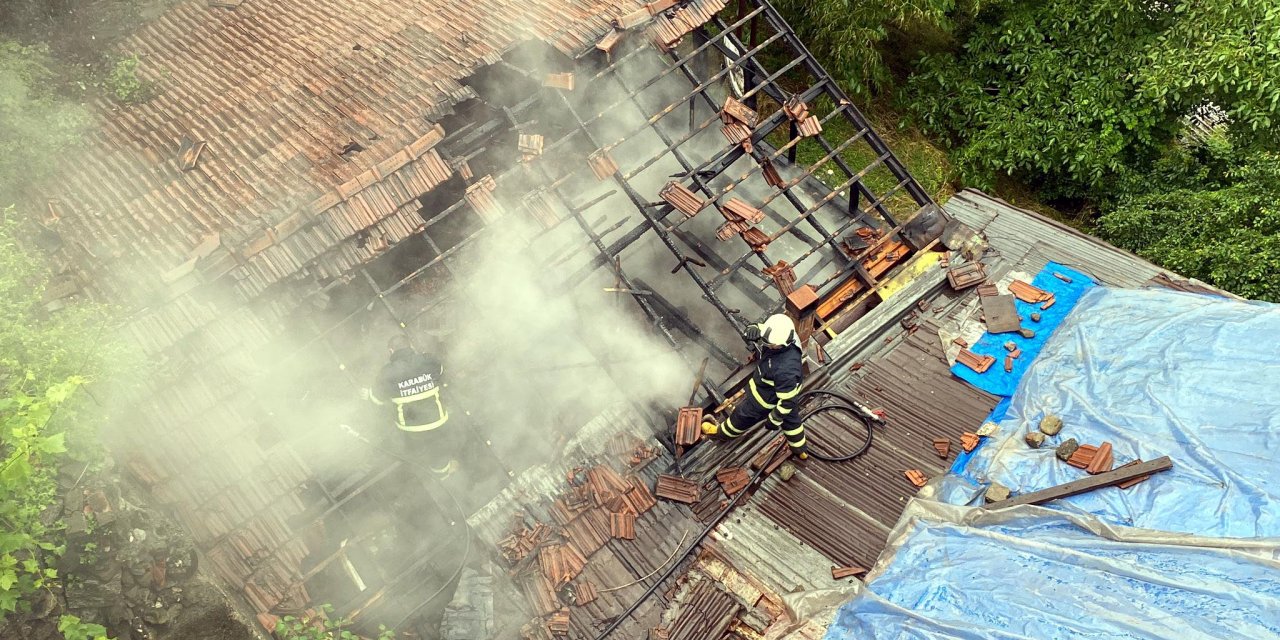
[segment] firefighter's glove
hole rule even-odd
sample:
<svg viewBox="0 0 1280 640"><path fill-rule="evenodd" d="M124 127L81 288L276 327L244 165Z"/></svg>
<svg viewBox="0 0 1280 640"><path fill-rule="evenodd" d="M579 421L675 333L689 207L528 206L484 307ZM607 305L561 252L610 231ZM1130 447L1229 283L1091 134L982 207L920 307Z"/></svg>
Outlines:
<svg viewBox="0 0 1280 640"><path fill-rule="evenodd" d="M744 339L750 343L754 343L760 341L762 338L762 333L759 325L753 324L747 327L744 333Z"/></svg>
<svg viewBox="0 0 1280 640"><path fill-rule="evenodd" d="M776 408L771 411L765 423L765 428L771 431L776 431L780 429L783 423L783 416Z"/></svg>

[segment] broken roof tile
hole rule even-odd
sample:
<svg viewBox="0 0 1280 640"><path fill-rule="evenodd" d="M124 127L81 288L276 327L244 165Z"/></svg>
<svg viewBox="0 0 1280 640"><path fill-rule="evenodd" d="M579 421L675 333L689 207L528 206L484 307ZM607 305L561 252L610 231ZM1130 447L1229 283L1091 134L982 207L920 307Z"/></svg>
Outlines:
<svg viewBox="0 0 1280 640"><path fill-rule="evenodd" d="M549 73L544 77L543 86L567 91L573 91L574 87L574 74L571 72L565 72L561 73Z"/></svg>
<svg viewBox="0 0 1280 640"><path fill-rule="evenodd" d="M695 216L705 206L706 201L688 188L678 182L669 181L658 194L661 198L689 218Z"/></svg>
<svg viewBox="0 0 1280 640"><path fill-rule="evenodd" d="M758 113L740 101L731 96L727 96L721 114L722 122L725 124L740 123L753 130L758 123Z"/></svg>
<svg viewBox="0 0 1280 640"><path fill-rule="evenodd" d="M1009 292L1021 300L1028 303L1038 303L1046 301L1051 297L1051 294L1030 284L1015 278L1008 286Z"/></svg>
<svg viewBox="0 0 1280 640"><path fill-rule="evenodd" d="M702 407L684 407L679 410L677 419L675 435L675 444L682 447L687 447L697 443L702 437L701 425L703 412Z"/></svg>
<svg viewBox="0 0 1280 640"><path fill-rule="evenodd" d="M594 174L598 180L605 180L617 173L619 168L607 150L603 149L599 149L588 155L588 163Z"/></svg>
<svg viewBox="0 0 1280 640"><path fill-rule="evenodd" d="M691 504L697 501L700 495L700 486L695 482L675 475L661 474L657 478L654 494L658 497L677 502Z"/></svg>

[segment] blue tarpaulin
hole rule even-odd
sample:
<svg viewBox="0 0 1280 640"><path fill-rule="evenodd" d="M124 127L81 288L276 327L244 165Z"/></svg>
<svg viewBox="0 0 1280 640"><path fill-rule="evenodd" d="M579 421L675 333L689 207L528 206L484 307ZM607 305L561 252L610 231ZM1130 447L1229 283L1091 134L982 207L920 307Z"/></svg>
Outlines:
<svg viewBox="0 0 1280 640"><path fill-rule="evenodd" d="M1018 333L984 334L969 350L977 354L993 356L996 362L982 375L959 363L951 368L954 375L987 392L1001 396L1012 396L1020 379L1050 336L1070 312L1083 293L1097 285L1090 277L1074 269L1051 261L1032 281L1032 285L1054 295L1054 304L1047 309L1041 309L1042 303L1029 303L1017 300L1015 304L1023 326L1036 332L1033 338L1024 338ZM1012 373L1003 370L1004 357L1009 353L1003 345L1011 341L1021 350L1021 356L1013 361ZM1033 313L1040 313L1040 322L1035 322L1030 319ZM1057 277L1055 273L1068 277L1072 282L1067 282Z"/></svg>
<svg viewBox="0 0 1280 640"><path fill-rule="evenodd" d="M1089 287L1027 366L1014 394L992 412L995 434L909 505L864 588L837 612L826 640L881 638L1280 638L1280 372L1280 306L1156 289L1124 290ZM1055 459L1054 448L1067 438L1094 445L1111 442L1117 464L1169 455L1174 467L1128 489L1107 488L1034 507L991 510L960 506L980 502L983 487L995 480L1019 495L1085 477L1085 472ZM1023 441L1049 413L1061 418L1065 428L1038 450Z"/></svg>
<svg viewBox="0 0 1280 640"><path fill-rule="evenodd" d="M1084 472L1055 460L1054 447L1067 438L1094 445L1111 442L1117 466L1135 459L1149 460L1168 455L1175 468L1127 490L1102 490L1055 502L1055 506L1096 514L1112 522L1146 528L1227 537L1280 537L1280 306L1156 289L1131 290L1096 288L1085 295L1029 368L995 435L976 452L964 475L981 483L998 482L1020 494L1083 478ZM1022 440L1048 413L1059 416L1066 426L1041 449L1030 449Z"/></svg>
<svg viewBox="0 0 1280 640"><path fill-rule="evenodd" d="M1270 543L1247 547L1216 539L1169 538L1166 534L1106 526L1093 519L1032 507L989 512L916 500L891 535L887 552L858 595L840 608L826 634L826 640L917 639L1008 639L1101 638L1257 639L1280 637L1280 564L1272 559L1277 547Z"/></svg>

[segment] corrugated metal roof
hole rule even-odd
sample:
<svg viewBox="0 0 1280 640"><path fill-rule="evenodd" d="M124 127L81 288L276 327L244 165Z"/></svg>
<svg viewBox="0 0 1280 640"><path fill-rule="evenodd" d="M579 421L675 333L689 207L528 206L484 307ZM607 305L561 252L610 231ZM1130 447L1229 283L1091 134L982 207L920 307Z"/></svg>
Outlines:
<svg viewBox="0 0 1280 640"><path fill-rule="evenodd" d="M1018 264L1033 274L1051 260L1082 269L1105 284L1126 287L1140 287L1158 273L1170 273L1132 254L1066 225L972 189L966 189L952 197L943 207L947 213L984 234L1006 264Z"/></svg>

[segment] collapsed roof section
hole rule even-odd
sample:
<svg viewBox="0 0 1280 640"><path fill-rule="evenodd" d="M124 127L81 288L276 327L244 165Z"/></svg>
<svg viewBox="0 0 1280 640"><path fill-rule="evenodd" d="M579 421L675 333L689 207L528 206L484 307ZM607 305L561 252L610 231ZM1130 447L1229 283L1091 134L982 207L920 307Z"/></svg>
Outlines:
<svg viewBox="0 0 1280 640"><path fill-rule="evenodd" d="M752 0L727 13L721 0L597 1L536 0L517 9L503 2L325 1L302 8L281 0L213 6L196 0L177 5L124 44L144 55L142 74L161 88L146 104L102 108L104 123L83 152L67 159L44 222L62 238L60 257L84 292L134 309L127 331L161 369L129 401L136 411L129 469L177 512L218 575L239 591L256 614L300 609L313 601L306 581L347 557L330 542L389 499L387 482L402 465L344 470L314 468L305 449L308 432L288 426L262 385L312 355L335 365L288 389L299 399L361 383L346 365L382 348L368 339L376 330L419 326L469 243L518 216L540 229L528 250L545 265L551 288L574 289L605 276L611 293L628 296L690 364L714 362L702 382L703 398L721 398L743 360L738 332L744 323L785 308L814 320L804 331L839 330L879 300L873 293L896 266L931 242L944 217L769 4ZM378 618L377 606L432 595L456 548L443 545L416 563L364 573L370 589L339 603L339 613ZM853 167L844 158L856 148L867 164ZM453 509L441 498L436 513Z"/></svg>

